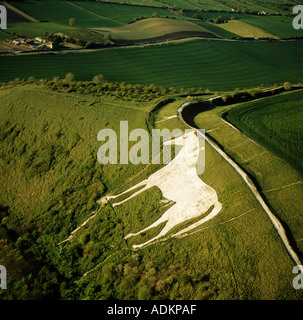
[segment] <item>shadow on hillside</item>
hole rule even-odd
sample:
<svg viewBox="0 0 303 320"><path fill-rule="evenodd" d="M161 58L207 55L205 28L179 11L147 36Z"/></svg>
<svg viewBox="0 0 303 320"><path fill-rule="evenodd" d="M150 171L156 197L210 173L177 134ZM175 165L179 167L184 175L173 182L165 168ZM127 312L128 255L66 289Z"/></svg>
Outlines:
<svg viewBox="0 0 303 320"><path fill-rule="evenodd" d="M184 121L192 127L198 129L199 129L198 125L195 122L195 118L199 113L213 109L215 107L210 102L206 101L202 101L194 104L191 104L183 109L182 112L182 117Z"/></svg>

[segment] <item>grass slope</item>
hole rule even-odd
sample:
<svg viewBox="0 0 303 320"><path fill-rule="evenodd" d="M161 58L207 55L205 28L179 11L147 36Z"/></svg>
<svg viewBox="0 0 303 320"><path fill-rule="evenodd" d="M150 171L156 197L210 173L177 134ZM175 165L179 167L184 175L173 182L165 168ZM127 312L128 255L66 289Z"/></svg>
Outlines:
<svg viewBox="0 0 303 320"><path fill-rule="evenodd" d="M146 6L139 6L123 5L115 3L94 2L90 1L73 1L72 3L76 4L78 7L83 8L100 16L105 17L121 25L134 21L136 19L143 17L151 17L155 12L161 17L173 17L178 18L178 16L165 8L154 8Z"/></svg>
<svg viewBox="0 0 303 320"><path fill-rule="evenodd" d="M257 27L274 35L281 38L287 38L299 36L303 35L303 29L295 30L292 25L292 18L285 16L273 16L256 15L240 13L236 13L229 11L225 12L193 12L191 13L201 19L214 19L220 16L228 20L232 19L247 23L253 26ZM219 27L217 28L223 27L224 29L224 25L219 24L215 26ZM239 30L241 33L241 25L239 25Z"/></svg>
<svg viewBox="0 0 303 320"><path fill-rule="evenodd" d="M6 6L7 14L7 24L9 25L12 23L21 23L35 21L33 18L28 16L22 12L18 12L20 11L14 7L6 2L0 1L0 5L2 5Z"/></svg>
<svg viewBox="0 0 303 320"><path fill-rule="evenodd" d="M152 18L141 20L136 22L122 27L114 28L102 28L101 31L105 30L111 33L111 38L115 40L125 40L140 39L151 38L160 36L171 33L184 31L201 32L208 34L212 37L213 34L204 28L193 23L187 21L183 21L171 19L157 18Z"/></svg>
<svg viewBox="0 0 303 320"><path fill-rule="evenodd" d="M224 29L217 25L213 23L202 21L196 21L195 19L194 23L201 26L220 37L227 39L233 38L237 38L238 37L237 34L231 32Z"/></svg>
<svg viewBox="0 0 303 320"><path fill-rule="evenodd" d="M217 191L224 208L218 217L206 225L197 233L181 239L174 239L133 252L123 237L129 232L142 228L159 217L163 211L159 190L150 189L121 206L112 209L109 205L102 208L95 217L80 230L71 241L59 246L57 242L68 236L70 231L90 216L95 208L95 199L106 192L106 187L111 190L133 184L147 176L148 170L141 172L145 167L112 165L100 166L96 161L96 152L101 143L96 141L96 133L104 127L118 130L119 120L129 120L130 130L136 127L145 128L145 114L152 108L152 104L139 104L76 94L57 93L29 86L0 90L1 104L0 112L1 136L0 243L0 263L6 266L9 272L8 289L0 292L1 299L184 299L302 299L302 292L292 288L292 263L271 224L234 170L214 151L206 144L206 170L201 178ZM159 113L166 116L174 115L179 103L168 104L168 110ZM143 237L151 236L152 230ZM87 276L82 277L87 271L91 271Z"/></svg>
<svg viewBox="0 0 303 320"><path fill-rule="evenodd" d="M187 1L181 0L165 0L162 2L169 6L174 6L178 8L180 8L194 10L198 9L198 7L194 5Z"/></svg>
<svg viewBox="0 0 303 320"><path fill-rule="evenodd" d="M63 24L68 25L70 18L75 18L77 22L77 26L84 27L96 27L104 25L107 26L117 26L117 24L85 10L67 1L49 0L42 0L36 1L28 0L23 2L14 2L14 6L28 14L33 17L41 21L47 21L59 23Z"/></svg>
<svg viewBox="0 0 303 320"><path fill-rule="evenodd" d="M52 22L31 22L27 23L21 23L11 24L8 29L8 30L12 35L14 33L18 35L22 35L26 37L31 37L42 36L47 32L49 33L60 32L68 30L72 30L76 29L76 28Z"/></svg>
<svg viewBox="0 0 303 320"><path fill-rule="evenodd" d="M222 91L238 88L253 87L268 83L279 83L287 81L295 83L302 81L302 73L298 66L302 65L302 41L278 42L244 42L199 40L183 43L158 46L150 46L143 48L127 48L103 50L86 53L75 53L11 56L1 57L0 64L1 71L0 80L5 81L32 76L37 79L46 78L51 78L55 76L64 77L68 72L72 72L78 80L91 80L94 75L101 74L109 81L127 82L133 84L155 84L169 87L173 86L179 88L199 87Z"/></svg>
<svg viewBox="0 0 303 320"><path fill-rule="evenodd" d="M10 38L10 35L5 32L4 32L0 30L0 41L2 41Z"/></svg>
<svg viewBox="0 0 303 320"><path fill-rule="evenodd" d="M102 143L97 141L97 133L104 128L109 127L119 132L119 120L132 120L129 129L140 128L146 128L145 119L145 109L149 107L145 104L125 102L117 102L102 98L58 93L32 87L23 87L14 89L1 90L1 107L0 111L1 131L1 180L6 187L1 189L1 205L8 205L23 222L30 220L32 212L47 216L48 206L56 210L56 204L52 201L60 194L65 194L65 199L69 198L69 208L62 209L62 203L57 205L65 212L71 210L74 221L59 231L54 242L68 235L68 229L76 226L74 224L85 220L96 200L108 189L116 188L137 170L141 170L141 166L111 165L101 166L97 161L97 151ZM69 182L63 181L63 171L72 178ZM19 171L11 181L10 177L17 167ZM72 195L76 190L80 191L78 200ZM14 107L8 107L13 102ZM10 198L10 192L15 195ZM86 178L90 183L86 185ZM85 205L81 206L84 199ZM76 178L77 174L81 179Z"/></svg>

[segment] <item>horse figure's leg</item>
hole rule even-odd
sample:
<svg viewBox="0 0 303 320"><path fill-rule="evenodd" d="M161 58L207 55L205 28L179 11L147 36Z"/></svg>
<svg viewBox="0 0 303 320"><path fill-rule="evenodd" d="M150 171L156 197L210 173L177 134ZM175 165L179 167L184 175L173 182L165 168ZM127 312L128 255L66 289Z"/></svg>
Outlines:
<svg viewBox="0 0 303 320"><path fill-rule="evenodd" d="M139 245L133 245L133 249L134 248L142 247L155 240L165 235L174 227L178 224L182 222L183 222L183 220L177 219L178 220L173 219L173 214L175 214L176 208L175 209L176 204L169 209L155 222L146 228L134 234L129 234L124 238L126 239L133 236L136 236L142 233L151 229L152 228L157 226L162 223L166 221L166 223L162 230L156 236L144 243Z"/></svg>
<svg viewBox="0 0 303 320"><path fill-rule="evenodd" d="M122 201L118 203L114 203L113 206L116 206L121 204L125 202L139 194L146 190L146 189L150 187L147 186L147 180L144 180L132 187L119 194L110 196L105 196L104 198L106 199L102 202L107 203L109 200L114 199L134 190L142 186L144 186L144 188L142 188L131 195Z"/></svg>

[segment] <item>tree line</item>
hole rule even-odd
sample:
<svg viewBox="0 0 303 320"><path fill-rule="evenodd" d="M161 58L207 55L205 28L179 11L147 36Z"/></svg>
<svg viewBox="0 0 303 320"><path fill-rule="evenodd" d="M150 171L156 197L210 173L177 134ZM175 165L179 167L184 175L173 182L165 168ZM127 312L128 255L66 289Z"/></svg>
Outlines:
<svg viewBox="0 0 303 320"><path fill-rule="evenodd" d="M52 79L43 79L37 80L32 77L21 80L17 78L7 83L0 84L0 87L4 88L16 86L21 86L29 84L45 87L58 92L75 93L87 95L105 96L122 100L130 101L145 102L151 101L157 98L169 95L189 95L202 93L203 94L210 93L211 90L199 88L178 89L173 87L168 88L153 84L147 85L149 86L138 84L131 84L124 82L119 83L115 82L115 83L107 81L102 74L95 75L91 81L81 81L75 80L75 77L73 73L67 73L63 80L56 76Z"/></svg>

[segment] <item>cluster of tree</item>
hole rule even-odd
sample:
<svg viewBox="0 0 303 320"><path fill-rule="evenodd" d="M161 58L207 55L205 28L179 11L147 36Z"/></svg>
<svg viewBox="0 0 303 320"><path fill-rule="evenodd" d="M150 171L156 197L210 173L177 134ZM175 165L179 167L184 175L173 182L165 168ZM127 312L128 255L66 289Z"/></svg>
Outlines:
<svg viewBox="0 0 303 320"><path fill-rule="evenodd" d="M66 38L60 35L55 33L51 33L45 32L44 35L44 39L48 41L50 41L54 43L62 43L64 42Z"/></svg>
<svg viewBox="0 0 303 320"><path fill-rule="evenodd" d="M195 19L207 22L212 22L216 19L219 17L214 14L214 17L210 18L209 16L205 16L199 12L195 11L188 10L184 10L182 14L182 15L186 17ZM220 19L223 19L222 15L220 15ZM227 18L226 21L228 20Z"/></svg>
<svg viewBox="0 0 303 320"><path fill-rule="evenodd" d="M210 18L210 22L211 22L215 24L222 24L228 22L229 19L225 18L224 19L222 15L219 16L211 19Z"/></svg>
<svg viewBox="0 0 303 320"><path fill-rule="evenodd" d="M89 279L90 287L90 291L86 290L83 282L82 286L83 294L92 299L151 300L151 299L162 300L168 299L175 300L209 299L216 297L216 288L212 285L209 275L201 273L197 273L185 263L186 258L184 260L176 258L174 254L167 249L163 249L163 251L153 255L153 262L149 259L144 259L139 254L126 252L124 258L122 256L117 264L117 261L105 264L95 279L91 277ZM166 258L169 254L171 259ZM167 263L166 268L163 262ZM170 263L166 260L171 260Z"/></svg>
<svg viewBox="0 0 303 320"><path fill-rule="evenodd" d="M185 89L168 88L152 84L148 86L137 84L128 84L124 82L120 83L112 83L105 80L102 74L94 76L91 81L76 81L74 76L72 73L68 73L63 80L56 77L51 80L45 79L36 80L32 77L21 80L18 78L10 82L0 84L4 88L14 86L20 86L28 84L35 84L33 85L43 86L55 91L62 92L85 94L111 97L122 100L144 102L153 100L164 96L177 94L187 96L202 93L209 93L209 90L197 89L193 88Z"/></svg>
<svg viewBox="0 0 303 320"><path fill-rule="evenodd" d="M208 17L204 16L199 13L192 11L184 11L183 14L183 16L189 17L194 19L198 19L202 21L207 22L218 24L222 24L228 22L229 20L236 19L236 16L224 17L221 15L212 17Z"/></svg>
<svg viewBox="0 0 303 320"><path fill-rule="evenodd" d="M230 93L226 93L222 95L222 97L213 100L212 103L216 105L235 104L235 103L244 102L256 99L258 98L270 96L284 91L289 91L297 88L301 88L301 84L293 85L289 82L285 82L281 85L275 84L275 86L268 89L257 88L240 90L241 89L235 89L234 92Z"/></svg>
<svg viewBox="0 0 303 320"><path fill-rule="evenodd" d="M152 84L148 86L141 85L137 84L136 85L128 84L124 82L120 83L113 83L105 81L102 75L98 75L93 77L92 81L85 82L81 81L73 81L72 75L68 74L64 80L59 80L45 83L47 86L53 90L60 91L72 92L76 92L82 94L90 94L104 96L108 96L123 100L146 101L154 100L156 98L167 95L177 94L179 92L174 88L167 88L159 86Z"/></svg>

